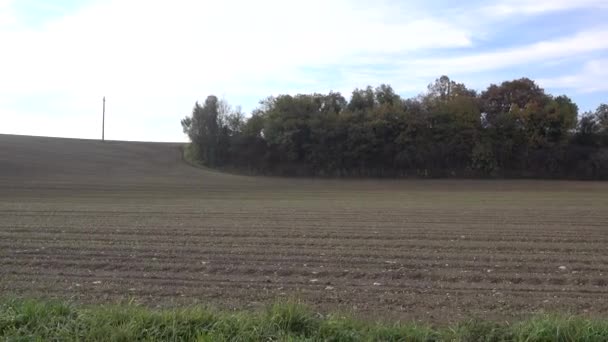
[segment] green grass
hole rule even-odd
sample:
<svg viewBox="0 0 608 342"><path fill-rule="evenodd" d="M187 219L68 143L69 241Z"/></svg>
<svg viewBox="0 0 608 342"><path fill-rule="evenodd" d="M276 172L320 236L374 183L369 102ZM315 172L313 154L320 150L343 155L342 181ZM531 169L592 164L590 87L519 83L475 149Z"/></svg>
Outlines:
<svg viewBox="0 0 608 342"><path fill-rule="evenodd" d="M292 303L276 304L263 311L231 313L195 307L178 309L155 310L131 304L108 306L81 306L55 301L44 301L17 299L0 300L0 339L8 341L608 341L608 320L593 320L577 317L541 316L514 324L488 322L473 320L449 327L437 328L412 324L392 324L364 322L337 315L320 315L301 305Z"/></svg>

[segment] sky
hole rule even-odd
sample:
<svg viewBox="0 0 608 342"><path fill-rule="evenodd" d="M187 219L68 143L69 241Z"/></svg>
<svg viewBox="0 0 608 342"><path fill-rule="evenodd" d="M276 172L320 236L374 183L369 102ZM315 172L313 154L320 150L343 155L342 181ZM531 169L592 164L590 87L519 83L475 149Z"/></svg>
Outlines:
<svg viewBox="0 0 608 342"><path fill-rule="evenodd" d="M0 0L0 133L96 139L101 136L102 98L106 97L106 138L116 140L161 141L186 141L179 121L191 113L194 103L214 94L249 113L263 99L271 95L339 91L348 98L354 88L389 84L403 97L413 97L425 91L427 85L443 74L480 92L491 84L524 77L532 78L550 94L571 96L583 113L608 100L608 0L482 0L374 1L352 0L169 0Z"/></svg>

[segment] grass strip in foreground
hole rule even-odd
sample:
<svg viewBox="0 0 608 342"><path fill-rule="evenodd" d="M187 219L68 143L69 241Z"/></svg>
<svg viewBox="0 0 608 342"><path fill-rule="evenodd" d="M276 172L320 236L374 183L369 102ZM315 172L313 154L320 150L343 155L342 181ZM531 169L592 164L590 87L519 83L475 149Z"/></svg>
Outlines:
<svg viewBox="0 0 608 342"><path fill-rule="evenodd" d="M120 305L81 306L57 301L44 301L17 299L0 299L0 339L11 341L218 341L608 341L608 320L593 320L577 317L555 316L541 316L514 324L499 323L471 320L451 327L437 328L412 324L393 324L362 322L339 315L320 315L301 305L292 303L275 304L262 311L254 312L245 311L238 313L217 311L198 307L156 310L130 304Z"/></svg>

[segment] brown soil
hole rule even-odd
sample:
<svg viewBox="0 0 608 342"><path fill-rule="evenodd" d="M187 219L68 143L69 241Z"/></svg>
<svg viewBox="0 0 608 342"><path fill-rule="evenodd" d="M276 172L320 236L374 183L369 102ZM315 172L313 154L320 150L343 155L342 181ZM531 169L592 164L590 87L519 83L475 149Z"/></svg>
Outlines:
<svg viewBox="0 0 608 342"><path fill-rule="evenodd" d="M542 311L597 315L608 315L608 183L535 181L411 180L319 180L244 177L195 168L183 163L178 144L107 142L0 135L0 290L3 295L63 298L87 303L132 300L156 307L200 303L227 308L257 308L280 299L297 299L323 311L344 311L368 318L413 319L443 323L458 321L471 316L509 320Z"/></svg>

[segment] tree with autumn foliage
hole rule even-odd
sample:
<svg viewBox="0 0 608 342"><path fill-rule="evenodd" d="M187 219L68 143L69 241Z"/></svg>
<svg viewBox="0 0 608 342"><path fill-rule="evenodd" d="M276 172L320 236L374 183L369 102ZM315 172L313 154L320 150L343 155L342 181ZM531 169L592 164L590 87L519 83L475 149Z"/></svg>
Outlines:
<svg viewBox="0 0 608 342"><path fill-rule="evenodd" d="M443 75L429 85L426 92L414 98L404 99L388 85L354 90L348 101L341 93L281 95L264 99L248 118L214 96L209 96L203 105L196 104L191 115L181 122L203 163L211 166L258 174L317 176L427 177L522 177L608 179L608 105L600 105L595 112L585 113L579 118L577 105L566 95L555 96L548 94L532 80L524 78L492 85L479 93Z"/></svg>

